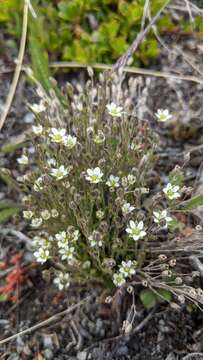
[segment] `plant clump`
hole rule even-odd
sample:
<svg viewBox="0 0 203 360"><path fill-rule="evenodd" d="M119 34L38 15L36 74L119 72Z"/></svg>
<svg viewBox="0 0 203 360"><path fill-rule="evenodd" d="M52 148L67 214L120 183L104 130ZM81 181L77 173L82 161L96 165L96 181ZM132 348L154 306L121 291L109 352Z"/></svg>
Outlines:
<svg viewBox="0 0 203 360"><path fill-rule="evenodd" d="M89 69L90 77L83 89L79 84L74 90L71 84L67 85L59 98L53 90L48 95L39 87L40 105L29 106L36 116L36 121L31 138L35 149L33 165L28 160L26 152L22 154L19 163L25 175L21 179L21 187L24 193L24 218L30 222L34 254L37 261L43 264L48 261L56 267L54 282L61 290L67 287L74 281L80 282L97 281L108 287L120 287L139 284L160 294L160 289L168 290L175 295L197 300L203 296L184 281L184 275L178 262L180 246L175 240L179 229L185 226L178 221L176 214L180 208L181 198L188 196L181 169L177 167L170 174L168 182L164 184L162 180L154 184L152 177L155 165L158 137L145 120L138 117L135 110L134 92L136 80L130 79L127 87L119 70L118 74L106 73L100 76L100 81L95 84L92 72ZM165 110L163 114L170 120L171 115ZM166 298L166 294L162 293L161 297ZM159 116L164 111L158 110Z"/></svg>

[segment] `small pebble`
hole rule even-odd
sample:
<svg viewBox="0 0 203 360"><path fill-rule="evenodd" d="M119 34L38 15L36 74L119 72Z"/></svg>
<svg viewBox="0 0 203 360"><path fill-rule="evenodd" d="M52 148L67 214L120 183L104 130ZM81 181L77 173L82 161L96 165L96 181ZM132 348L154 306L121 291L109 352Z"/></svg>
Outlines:
<svg viewBox="0 0 203 360"><path fill-rule="evenodd" d="M52 360L54 357L54 355L51 349L46 349L44 352L44 356L46 360Z"/></svg>

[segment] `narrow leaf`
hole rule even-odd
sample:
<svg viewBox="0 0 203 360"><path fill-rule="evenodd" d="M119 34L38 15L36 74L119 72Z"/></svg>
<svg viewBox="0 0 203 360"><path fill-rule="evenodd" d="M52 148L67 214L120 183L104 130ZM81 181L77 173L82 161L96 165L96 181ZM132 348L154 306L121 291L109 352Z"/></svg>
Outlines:
<svg viewBox="0 0 203 360"><path fill-rule="evenodd" d="M186 210L191 210L197 208L199 206L203 205L203 194L199 195L198 195L186 201L179 204L178 207L178 208Z"/></svg>
<svg viewBox="0 0 203 360"><path fill-rule="evenodd" d="M8 220L13 216L17 214L20 210L21 209L15 208L7 208L9 209L5 209L1 211L0 212L0 222L3 222Z"/></svg>

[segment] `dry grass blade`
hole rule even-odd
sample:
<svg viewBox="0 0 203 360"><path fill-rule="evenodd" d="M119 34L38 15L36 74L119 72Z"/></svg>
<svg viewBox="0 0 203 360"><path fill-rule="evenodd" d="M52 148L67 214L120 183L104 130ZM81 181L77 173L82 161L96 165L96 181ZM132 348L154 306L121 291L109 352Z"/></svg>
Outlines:
<svg viewBox="0 0 203 360"><path fill-rule="evenodd" d="M4 124L10 108L14 97L19 78L21 72L24 55L26 42L27 35L28 15L29 2L30 1L26 0L24 2L24 10L23 19L22 32L20 44L19 55L18 55L16 67L13 78L6 101L0 120L0 130L1 130Z"/></svg>
<svg viewBox="0 0 203 360"><path fill-rule="evenodd" d="M180 80L185 81L189 81L200 84L203 84L203 80L197 77L193 76L187 76L169 73L167 72L156 71L147 69L126 66L123 69L124 72L137 74L145 76L155 77L166 78L170 78L178 81ZM108 65L100 63L86 64L82 64L77 62L73 62L63 61L61 62L54 62L50 63L50 67L55 69L60 68L86 68L91 67L95 69L99 69L108 70L112 69L113 65Z"/></svg>
<svg viewBox="0 0 203 360"><path fill-rule="evenodd" d="M132 44L128 49L117 61L114 65L112 69L113 71L122 68L128 64L128 61L132 56L144 39L158 19L163 11L166 7L169 4L170 0L168 0L152 19L144 30L139 33L136 38Z"/></svg>
<svg viewBox="0 0 203 360"><path fill-rule="evenodd" d="M91 296L89 296L87 297L76 304L71 306L65 310L56 314L41 322L33 326L18 333L4 339L0 341L0 345L2 345L10 341L15 339L20 336L30 333L40 328L49 324L53 321L57 320L60 317L69 314L79 307L80 306L89 300L90 300Z"/></svg>

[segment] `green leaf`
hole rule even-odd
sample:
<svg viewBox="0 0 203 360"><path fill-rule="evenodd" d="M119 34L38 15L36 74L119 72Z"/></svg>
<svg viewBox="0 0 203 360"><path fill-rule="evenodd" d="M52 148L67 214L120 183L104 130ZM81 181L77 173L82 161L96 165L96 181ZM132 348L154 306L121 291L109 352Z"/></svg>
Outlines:
<svg viewBox="0 0 203 360"><path fill-rule="evenodd" d="M0 222L4 222L9 220L12 217L17 214L20 210L21 209L15 208L7 208L9 209L5 209L1 211L0 212Z"/></svg>
<svg viewBox="0 0 203 360"><path fill-rule="evenodd" d="M1 294L0 297L0 302L4 302L8 300L8 295L5 294Z"/></svg>
<svg viewBox="0 0 203 360"><path fill-rule="evenodd" d="M194 209L198 207L199 206L203 205L203 195L198 195L186 201L179 204L178 207L179 208L180 208L186 211Z"/></svg>
<svg viewBox="0 0 203 360"><path fill-rule="evenodd" d="M81 9L77 1L73 0L75 1L71 1L68 3L65 1L60 2L58 6L60 11L59 12L58 16L64 20L66 20L71 21L76 19L80 16L81 10Z"/></svg>
<svg viewBox="0 0 203 360"><path fill-rule="evenodd" d="M40 20L33 20L30 24L31 32L30 30L29 43L30 51L31 55L32 65L34 76L41 84L48 93L51 88L51 84L49 78L50 76L48 59L48 55L44 48L44 47L40 38L41 36L40 26L41 26ZM36 22L39 21L39 24Z"/></svg>
<svg viewBox="0 0 203 360"><path fill-rule="evenodd" d="M156 292L158 293L157 298L158 301L163 301L165 300L169 302L172 300L172 295L170 291L163 289L157 289Z"/></svg>
<svg viewBox="0 0 203 360"><path fill-rule="evenodd" d="M156 297L153 291L149 289L145 289L140 292L140 298L143 304L146 309L149 309L155 306L157 301Z"/></svg>
<svg viewBox="0 0 203 360"><path fill-rule="evenodd" d="M183 186L184 180L184 175L181 169L180 168L176 168L172 170L169 175L169 180L172 185L177 185L181 187Z"/></svg>
<svg viewBox="0 0 203 360"><path fill-rule="evenodd" d="M19 190L19 185L16 180L12 177L10 171L8 169L4 168L0 168L0 178L10 187L16 190Z"/></svg>
<svg viewBox="0 0 203 360"><path fill-rule="evenodd" d="M185 224L179 221L174 217L173 217L172 221L169 222L168 227L171 233L172 231L172 233L177 230L182 230L184 228Z"/></svg>

